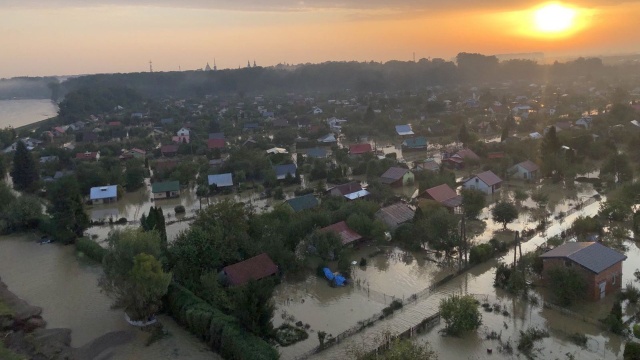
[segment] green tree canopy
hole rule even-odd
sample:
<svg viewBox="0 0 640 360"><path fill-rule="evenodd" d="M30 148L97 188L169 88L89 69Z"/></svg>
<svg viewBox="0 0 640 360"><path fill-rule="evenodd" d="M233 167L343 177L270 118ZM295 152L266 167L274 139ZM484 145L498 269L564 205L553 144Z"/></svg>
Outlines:
<svg viewBox="0 0 640 360"><path fill-rule="evenodd" d="M503 229L506 229L507 225L512 222L518 218L518 212L517 208L513 204L506 202L498 202L491 211L492 215L492 219L496 222L503 224Z"/></svg>
<svg viewBox="0 0 640 360"><path fill-rule="evenodd" d="M468 295L463 296L454 295L441 300L439 307L441 317L445 322L445 331L450 334L458 336L466 332L476 330L482 323L482 316L478 308L478 304L472 296Z"/></svg>
<svg viewBox="0 0 640 360"><path fill-rule="evenodd" d="M49 201L48 212L51 218L51 227L54 237L58 240L66 243L74 241L78 237L82 236L84 231L90 225L90 220L84 209L84 205L77 180L72 176L65 176L55 182L51 183L47 190L47 196Z"/></svg>
<svg viewBox="0 0 640 360"><path fill-rule="evenodd" d="M474 189L462 189L463 203L464 213L467 218L472 219L476 219L485 206L486 200L486 195L481 191Z"/></svg>
<svg viewBox="0 0 640 360"><path fill-rule="evenodd" d="M161 305L161 299L167 291L171 278L171 274L163 272L161 264L157 259L161 254L161 250L159 234L155 231L145 232L139 229L115 230L108 238L108 251L103 260L104 273L99 282L101 289L114 300L114 306L125 310L132 320L144 320L158 311Z"/></svg>
<svg viewBox="0 0 640 360"><path fill-rule="evenodd" d="M547 275L550 287L558 303L563 306L568 306L585 296L586 287L587 285L583 277L574 268L560 267L555 267L547 271Z"/></svg>

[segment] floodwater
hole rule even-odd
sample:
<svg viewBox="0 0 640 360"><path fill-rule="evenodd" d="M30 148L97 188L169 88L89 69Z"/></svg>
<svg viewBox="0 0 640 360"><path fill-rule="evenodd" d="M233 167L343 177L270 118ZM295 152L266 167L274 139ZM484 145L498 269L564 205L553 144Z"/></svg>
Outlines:
<svg viewBox="0 0 640 360"><path fill-rule="evenodd" d="M289 320L301 321L310 325L311 331L308 339L293 346L279 349L283 359L294 359L318 345L316 331L326 331L334 336L375 315L394 298L405 299L424 290L439 280L454 272L457 268L436 263L424 252L411 253L397 248L388 248L381 255L376 247L368 247L356 251L351 258L357 261L363 256L368 262L366 268L352 267L353 285L338 289L332 288L323 280L312 273L302 282L285 281L277 290L275 298L277 307L274 323L278 325L283 322L283 317L294 315ZM604 333L595 326L572 319L540 306L532 307L528 303L493 288L493 281L498 260L494 260L475 267L432 292L423 293L418 301L407 305L402 311L345 340L340 344L314 356L319 359L344 359L349 348L370 342L385 330L400 333L417 324L423 319L437 312L439 301L453 294L476 294L481 300L510 306L509 312L518 315L507 318L500 314L485 314L485 326L474 336L461 339L441 337L438 333L441 325L422 337L429 340L442 359L480 359L489 356L485 350L492 347L496 356L498 346L487 341L483 332L502 330L504 342L511 336L513 348L521 330L531 326L543 326L551 328L552 338L545 340L543 344L550 351L544 358L564 357L566 351L579 352L579 348L567 341L567 335L579 331L585 332L590 338L589 347L599 349L592 358L602 358L602 350L607 354L606 358L615 358L619 351L621 340ZM594 215L599 210L599 202L595 202L568 216L561 222L556 222L546 230L545 235L536 235L523 244L523 252L534 250L550 236L556 235L567 228L576 217ZM611 303L609 298L603 303L583 304L575 309L596 319L604 317L610 310ZM634 245L624 266L624 282L632 278L634 269L640 265L640 249ZM532 293L542 301L546 292L542 289ZM504 256L505 262L512 258L513 253L509 252ZM354 306L354 301L359 295L362 300ZM488 231L494 232L497 228L491 224ZM379 254L369 258L371 253ZM506 321L508 328L503 328Z"/></svg>
<svg viewBox="0 0 640 360"><path fill-rule="evenodd" d="M0 128L4 128L10 126L15 128L27 125L56 116L58 108L56 104L49 100L24 99L26 100L0 100Z"/></svg>
<svg viewBox="0 0 640 360"><path fill-rule="evenodd" d="M43 308L43 317L47 322L47 328L68 328L72 330L72 346L79 347L106 333L116 331L134 331L136 335L130 343L106 350L104 355L110 355L114 359L154 360L159 359L221 359L218 355L208 350L206 345L180 327L172 318L163 315L158 317L171 335L148 347L144 345L149 334L133 328L126 324L122 310L111 310L111 300L98 289L97 282L101 272L100 266L77 258L73 247L56 244L39 245L36 241L40 238L34 234L0 237L0 276L10 290L30 304Z"/></svg>

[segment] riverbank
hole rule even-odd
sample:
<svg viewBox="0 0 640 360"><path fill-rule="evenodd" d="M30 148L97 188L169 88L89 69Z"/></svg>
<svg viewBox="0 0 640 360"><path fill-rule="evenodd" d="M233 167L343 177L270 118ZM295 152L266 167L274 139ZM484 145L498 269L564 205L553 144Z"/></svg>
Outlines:
<svg viewBox="0 0 640 360"><path fill-rule="evenodd" d="M107 349L126 344L132 340L134 336L133 332L119 331L108 333L80 348L72 348L71 343L71 330L62 328L54 329L46 329L46 322L42 317L42 308L31 305L10 291L0 277L0 304L5 310L0 314L0 336L3 340L4 347L16 354L30 359L40 357L47 359L59 358L64 359L91 360Z"/></svg>
<svg viewBox="0 0 640 360"><path fill-rule="evenodd" d="M0 275L7 288L7 292L22 300L26 310L32 305L38 311L42 319L46 321L46 328L38 328L31 332L12 333L10 346L31 358L29 351L46 347L61 352L53 358L66 359L59 354L66 354L69 360L109 359L159 360L166 359L191 359L195 360L220 359L218 355L210 351L207 345L181 327L169 316L163 315L157 316L168 335L148 346L150 333L131 326L126 322L122 311L111 309L111 300L98 289L97 282L102 270L98 264L77 255L74 247L54 243L39 245L37 234L16 234L0 237ZM8 340L5 336L9 331L0 331L0 339Z"/></svg>

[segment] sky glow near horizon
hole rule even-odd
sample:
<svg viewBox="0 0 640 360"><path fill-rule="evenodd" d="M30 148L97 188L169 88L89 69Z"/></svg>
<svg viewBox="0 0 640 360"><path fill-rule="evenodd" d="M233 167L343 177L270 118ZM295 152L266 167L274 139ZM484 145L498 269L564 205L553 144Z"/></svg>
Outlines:
<svg viewBox="0 0 640 360"><path fill-rule="evenodd" d="M565 10L544 13L539 10L550 6L549 2L494 0L461 0L454 3L431 0L401 0L392 2L392 7L382 0L357 1L309 0L300 1L280 0L261 1L207 0L47 0L0 0L0 77L148 71L150 59L156 72L199 69L215 60L219 68L236 68L254 60L260 65L352 60L367 61L410 60L415 52L417 58L452 58L459 52L476 52L487 54L542 52L550 56L577 55L601 55L639 52L640 44L634 38L640 31L640 1L580 0L550 4ZM567 11L573 15L567 20Z"/></svg>

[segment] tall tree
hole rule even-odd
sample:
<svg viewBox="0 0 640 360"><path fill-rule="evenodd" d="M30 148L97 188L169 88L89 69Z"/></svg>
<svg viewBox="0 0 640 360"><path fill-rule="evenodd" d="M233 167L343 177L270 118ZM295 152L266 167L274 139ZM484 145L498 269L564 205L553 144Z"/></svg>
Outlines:
<svg viewBox="0 0 640 360"><path fill-rule="evenodd" d="M13 161L13 166L11 174L15 188L20 191L25 191L32 192L36 190L36 185L39 179L36 163L32 155L28 150L26 146L22 141L18 141Z"/></svg>
<svg viewBox="0 0 640 360"><path fill-rule="evenodd" d="M48 212L51 218L51 225L54 237L58 240L66 243L73 242L76 237L81 237L84 231L90 225L90 220L85 211L78 183L75 177L69 176L65 176L50 185L47 192L49 203Z"/></svg>
<svg viewBox="0 0 640 360"><path fill-rule="evenodd" d="M613 154L608 158L604 164L601 169L601 174L607 174L612 175L616 183L628 182L633 180L633 169L629 160L628 156L624 154Z"/></svg>
<svg viewBox="0 0 640 360"><path fill-rule="evenodd" d="M141 226L144 231L158 231L160 237L162 248L167 248L167 241L166 224L165 219L162 208L158 206L151 206L149 212L149 213L146 217L143 213L141 220Z"/></svg>
<svg viewBox="0 0 640 360"><path fill-rule="evenodd" d="M241 324L250 332L262 337L268 337L272 335L273 331L272 319L275 308L272 298L274 287L273 282L268 279L264 279L260 281L252 281L238 288L232 289L232 298L234 301L234 315L239 319Z"/></svg>
<svg viewBox="0 0 640 360"><path fill-rule="evenodd" d="M470 136L465 123L463 123L460 128L459 131L458 136L458 140L464 144L462 145L468 146L470 140Z"/></svg>
<svg viewBox="0 0 640 360"><path fill-rule="evenodd" d="M486 200L486 195L481 191L474 189L465 189L462 191L463 201L464 215L469 219L473 219L477 218L480 213L485 206Z"/></svg>
<svg viewBox="0 0 640 360"><path fill-rule="evenodd" d="M103 260L104 273L99 282L101 289L113 299L115 307L123 308L129 317L135 321L147 319L158 311L161 305L161 298L166 294L172 274L163 272L161 263L157 260L161 253L160 241L158 233L154 231L144 232L140 230L129 229L122 231L116 231L108 237L108 251Z"/></svg>

